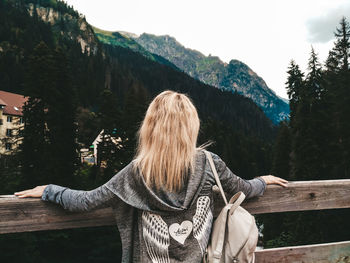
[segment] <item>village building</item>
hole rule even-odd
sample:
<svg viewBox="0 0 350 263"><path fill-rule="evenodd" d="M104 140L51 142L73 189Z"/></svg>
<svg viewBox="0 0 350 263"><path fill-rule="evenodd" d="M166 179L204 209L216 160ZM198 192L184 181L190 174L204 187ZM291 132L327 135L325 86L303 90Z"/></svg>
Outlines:
<svg viewBox="0 0 350 263"><path fill-rule="evenodd" d="M106 141L111 142L119 149L122 147L121 141L122 143L122 141L120 137L116 137L115 135L115 131L113 131L112 135L108 134L105 134L103 128L92 143L92 145L88 148L84 148L80 150L81 162L84 162L97 165L100 160L100 166L101 164L102 168L105 164L105 160L101 160L99 159L98 152L98 145L101 143L106 143Z"/></svg>
<svg viewBox="0 0 350 263"><path fill-rule="evenodd" d="M0 155L5 154L9 154L16 150L22 140L21 133L24 127L23 116L22 108L27 100L27 98L22 95L8 92L0 90Z"/></svg>

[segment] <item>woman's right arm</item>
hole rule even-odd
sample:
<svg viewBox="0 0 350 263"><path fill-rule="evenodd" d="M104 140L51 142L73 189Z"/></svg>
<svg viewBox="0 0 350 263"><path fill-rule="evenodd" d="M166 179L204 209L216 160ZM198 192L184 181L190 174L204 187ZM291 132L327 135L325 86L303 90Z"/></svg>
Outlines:
<svg viewBox="0 0 350 263"><path fill-rule="evenodd" d="M72 211L88 211L100 207L106 207L119 202L118 191L122 191L126 190L122 186L117 189L118 185L122 185L122 182L133 172L133 163L131 162L121 170L107 182L99 187L90 191L76 190L54 184L50 184L46 186L38 186L32 189L27 190L15 193L19 198L28 197L41 197L41 200L53 202L60 205L65 209ZM121 183L116 185L116 181L121 182ZM119 181L118 179L124 179Z"/></svg>
<svg viewBox="0 0 350 263"><path fill-rule="evenodd" d="M38 186L32 189L27 190L15 193L19 198L32 197L41 197L41 199L45 201L49 201L61 205L65 209L72 211L88 211L98 207L103 207L107 206L111 203L113 199L117 198L113 192L107 188L105 184L97 188L90 191L75 190L65 187L53 184L42 186Z"/></svg>
<svg viewBox="0 0 350 263"><path fill-rule="evenodd" d="M50 201L61 205L65 209L72 211L89 211L98 207L106 207L110 204L113 199L117 198L115 194L107 188L105 184L95 189L88 191L79 190L75 190L53 184L49 184L44 190L41 199L45 201Z"/></svg>

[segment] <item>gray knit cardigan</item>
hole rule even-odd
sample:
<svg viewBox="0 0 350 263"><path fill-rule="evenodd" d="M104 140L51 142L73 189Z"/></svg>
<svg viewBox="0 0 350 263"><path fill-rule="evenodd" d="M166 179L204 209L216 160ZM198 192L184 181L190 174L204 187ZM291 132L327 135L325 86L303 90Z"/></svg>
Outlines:
<svg viewBox="0 0 350 263"><path fill-rule="evenodd" d="M134 172L133 161L102 186L90 191L73 190L66 187L50 184L44 190L41 200L54 202L71 211L87 211L100 207L109 206L113 208L117 226L122 240L122 263L137 262L167 263L180 262L201 262L210 236L213 220L213 214L214 208L212 188L216 183L208 161L205 156L203 150L198 150L196 157L196 163L194 172L190 174L184 187L178 192L168 192L162 189L156 190L148 187L140 174ZM248 198L262 195L267 187L261 176L251 180L244 180L234 174L216 154L211 153L224 190L229 195L233 195L239 191L243 191Z"/></svg>

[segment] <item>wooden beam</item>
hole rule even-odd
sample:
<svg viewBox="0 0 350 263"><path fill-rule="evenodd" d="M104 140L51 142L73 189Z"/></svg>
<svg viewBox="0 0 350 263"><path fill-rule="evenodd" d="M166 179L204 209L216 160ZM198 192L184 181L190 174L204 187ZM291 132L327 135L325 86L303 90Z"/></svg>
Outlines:
<svg viewBox="0 0 350 263"><path fill-rule="evenodd" d="M290 182L288 188L284 188L276 185L271 185L266 189L265 194L261 197L248 200L242 206L253 214L273 213L280 212L315 210L319 210L341 208L350 208L350 179L345 179L343 180L304 181Z"/></svg>
<svg viewBox="0 0 350 263"><path fill-rule="evenodd" d="M259 251L255 252L256 258L255 263L319 263L345 263L350 262L350 241L341 242L322 244L301 246L287 247L276 248L270 249L266 249Z"/></svg>
<svg viewBox="0 0 350 263"><path fill-rule="evenodd" d="M98 226L115 225L115 220L113 214L112 208L104 208L86 212L76 213L67 211L55 204L43 201L38 198L29 198L21 199L14 196L8 196L4 197L0 196L0 234L7 233L47 230L88 227Z"/></svg>
<svg viewBox="0 0 350 263"><path fill-rule="evenodd" d="M69 212L54 204L42 201L38 198L31 198L21 199L11 195L9 196L0 196L0 234L7 233L46 230L111 225L115 224L112 208L103 208L88 212L80 213ZM268 186L264 196L246 201L243 205L247 210L254 214L269 213L289 211L315 210L337 208L350 208L350 180L330 180L328 181L316 181L290 182L288 188L284 188L279 186ZM223 204L220 196L216 196L216 210L219 211Z"/></svg>

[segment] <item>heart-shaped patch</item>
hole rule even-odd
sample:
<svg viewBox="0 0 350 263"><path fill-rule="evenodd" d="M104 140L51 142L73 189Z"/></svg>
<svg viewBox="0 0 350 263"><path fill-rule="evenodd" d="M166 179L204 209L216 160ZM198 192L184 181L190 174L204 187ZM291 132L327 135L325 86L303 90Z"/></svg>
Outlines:
<svg viewBox="0 0 350 263"><path fill-rule="evenodd" d="M191 221L186 220L181 223L181 225L177 223L172 224L169 228L169 232L172 238L176 240L178 242L184 245L185 241L192 231L193 225Z"/></svg>

